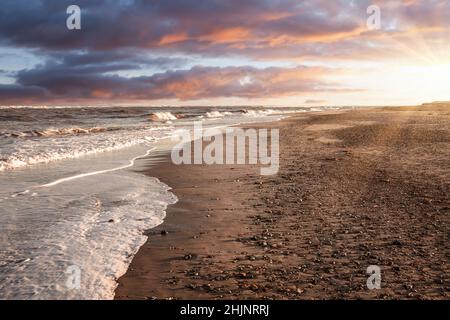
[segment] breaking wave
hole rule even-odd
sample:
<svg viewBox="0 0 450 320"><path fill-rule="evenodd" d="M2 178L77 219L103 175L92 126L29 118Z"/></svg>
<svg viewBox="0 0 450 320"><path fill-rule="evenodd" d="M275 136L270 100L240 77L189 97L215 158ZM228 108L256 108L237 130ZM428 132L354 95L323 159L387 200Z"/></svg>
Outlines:
<svg viewBox="0 0 450 320"><path fill-rule="evenodd" d="M275 113L275 111L271 109L260 110L256 110L250 109L248 110L243 110L243 113L248 116L262 116L269 115Z"/></svg>
<svg viewBox="0 0 450 320"><path fill-rule="evenodd" d="M14 138L31 137L51 137L58 136L75 135L95 133L99 133L109 131L116 131L122 129L118 127L105 128L101 127L86 128L74 127L70 127L68 128L49 128L42 130L15 131L0 131L0 137L10 137Z"/></svg>
<svg viewBox="0 0 450 320"><path fill-rule="evenodd" d="M12 144L9 148L8 155L4 154L0 154L0 171L10 170L23 167L68 159L72 159L95 154L119 150L140 144L154 141L167 136L172 128L165 126L163 127L114 132L101 131L97 134L93 134L84 136L76 135L68 135L64 136L58 135L49 136L48 139L36 139L24 140L19 144Z"/></svg>
<svg viewBox="0 0 450 320"><path fill-rule="evenodd" d="M177 120L178 118L170 112L156 112L151 115L151 120L154 121L168 121Z"/></svg>
<svg viewBox="0 0 450 320"><path fill-rule="evenodd" d="M205 115L206 118L223 118L221 117L232 115L232 114L233 113L229 112L212 111L208 112Z"/></svg>

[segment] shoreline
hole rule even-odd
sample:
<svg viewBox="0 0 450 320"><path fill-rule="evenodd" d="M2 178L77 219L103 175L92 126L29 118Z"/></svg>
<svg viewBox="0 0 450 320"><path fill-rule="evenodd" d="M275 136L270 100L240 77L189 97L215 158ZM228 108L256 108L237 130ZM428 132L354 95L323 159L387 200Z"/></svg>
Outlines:
<svg viewBox="0 0 450 320"><path fill-rule="evenodd" d="M178 202L168 207L163 224L149 230L145 233L149 238L134 257L132 262L126 274L119 279L115 299L154 299L158 298L171 299L171 290L162 287L165 281L161 276L161 270L168 277L171 273L171 265L179 266L177 262L197 260L199 254L193 251L200 251L208 257L212 257L215 251L207 246L198 247L198 239L202 238L203 243L210 243L216 240L217 226L221 225L220 237L221 245L219 250L223 250L223 243L230 243L229 235L239 229L241 219L250 219L248 213L251 207L241 205L247 200L245 196L251 193L243 193L239 199L236 190L230 190L227 186L238 184L243 184L242 178L252 176L255 180L260 178L260 165L176 165L172 164L169 151L158 151L159 163L143 171L146 175L157 178L171 188L171 192L178 198ZM290 115L283 120L235 125L234 127L247 128L256 128L279 127L276 125L290 118ZM228 221L225 216L214 214L219 210L226 213L243 210L237 221ZM212 183L217 188L229 191L232 195L212 195L209 190ZM207 299L208 295L186 294L185 299ZM236 243L231 243L230 248L222 253L229 257L234 254ZM142 288L141 281L146 281L146 286ZM130 290L138 294L129 294ZM227 237L222 233L228 233ZM149 291L147 286L152 287ZM224 171L223 167L229 169Z"/></svg>
<svg viewBox="0 0 450 320"><path fill-rule="evenodd" d="M298 114L277 122L245 125L240 127L280 128L280 172L275 176L259 176L259 165L173 165L166 154L164 161L144 171L147 175L156 177L171 187L179 201L167 208L164 223L147 232L148 239L135 256L126 274L119 279L115 299L400 299L416 298L429 299L448 299L449 293L445 276L450 270L444 254L449 248L445 238L448 231L449 183L445 161L449 143L441 129L450 130L450 118L442 111L422 111L368 109L314 114ZM380 265L384 277L381 290L368 290L366 268L370 265ZM421 152L432 145L434 153L428 157Z"/></svg>

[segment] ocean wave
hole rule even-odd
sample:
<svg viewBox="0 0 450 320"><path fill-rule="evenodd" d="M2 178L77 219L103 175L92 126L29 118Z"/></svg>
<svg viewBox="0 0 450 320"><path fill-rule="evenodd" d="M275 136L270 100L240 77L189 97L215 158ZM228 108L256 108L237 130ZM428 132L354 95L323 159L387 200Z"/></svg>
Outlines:
<svg viewBox="0 0 450 320"><path fill-rule="evenodd" d="M152 121L169 121L176 120L179 118L170 112L155 112L150 117Z"/></svg>
<svg viewBox="0 0 450 320"><path fill-rule="evenodd" d="M102 127L82 128L78 127L69 127L67 128L49 128L41 130L16 131L0 131L0 137L11 137L15 138L32 137L52 137L56 136L77 135L84 134L99 133L109 131L116 131L122 129L118 127L112 127L108 128Z"/></svg>
<svg viewBox="0 0 450 320"><path fill-rule="evenodd" d="M56 196L51 188L40 189L38 197L30 197L12 198L9 204L18 216L25 221L21 226L23 233L12 232L7 227L12 215L2 215L2 234L8 235L8 245L0 251L0 263L2 270L0 274L0 293L4 299L113 299L118 279L126 272L134 256L147 239L145 231L161 224L165 219L167 206L177 202L177 197L170 192L170 187L155 178L125 171L104 174L101 184L96 177L86 177L83 184L72 183L65 186L66 192L64 197ZM66 284L67 277L60 277L72 267L82 271L81 290L69 290ZM39 219L29 219L29 205L46 207L47 215L41 214ZM86 191L82 196L78 194L81 187ZM53 218L60 214L64 219ZM51 233L46 233L49 228Z"/></svg>
<svg viewBox="0 0 450 320"><path fill-rule="evenodd" d="M275 111L271 109L258 110L250 109L246 109L242 111L246 116L264 116L269 115L275 113Z"/></svg>
<svg viewBox="0 0 450 320"><path fill-rule="evenodd" d="M50 137L51 140L45 139L23 140L19 143L12 145L12 150L4 150L0 156L0 171L11 170L23 167L69 159L73 159L100 153L115 151L140 144L155 141L168 135L172 128L166 126L162 127L117 132L110 132L104 131L96 135L78 136L80 135L58 136L54 136Z"/></svg>
<svg viewBox="0 0 450 320"><path fill-rule="evenodd" d="M206 112L205 115L206 118L220 118L231 115L233 114L230 112L229 112L211 111L210 112Z"/></svg>

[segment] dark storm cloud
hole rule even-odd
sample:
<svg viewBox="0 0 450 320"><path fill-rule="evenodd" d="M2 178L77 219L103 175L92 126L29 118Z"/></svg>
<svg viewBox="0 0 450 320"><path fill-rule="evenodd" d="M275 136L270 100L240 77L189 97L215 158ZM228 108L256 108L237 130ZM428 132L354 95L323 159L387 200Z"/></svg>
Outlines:
<svg viewBox="0 0 450 320"><path fill-rule="evenodd" d="M38 87L30 86L23 86L15 84L0 84L0 104L5 103L31 103L37 100L41 100L46 99L46 90L42 88Z"/></svg>
<svg viewBox="0 0 450 320"><path fill-rule="evenodd" d="M323 6L318 12L316 7L306 2L290 1L267 1L256 0L238 1L234 0L220 1L201 0L141 1L76 1L82 9L82 30L74 32L66 29L65 22L67 15L65 10L73 1L61 1L43 0L39 1L7 0L2 3L3 8L0 12L0 38L12 44L49 49L78 49L83 48L99 50L129 47L166 49L173 46L181 50L199 50L207 45L218 45L217 49L223 49L233 43L248 41L250 45L264 44L269 45L273 39L280 35L297 39L329 36L354 32L360 24L354 19L344 19L335 14L335 6L322 2Z"/></svg>
<svg viewBox="0 0 450 320"><path fill-rule="evenodd" d="M336 1L252 0L241 1L235 0L214 1L208 0L155 0L151 1L133 0L100 0L96 1L80 0L75 3L82 8L82 30L76 32L67 30L65 23L67 17L66 9L73 1L37 0L33 1L17 0L3 0L0 12L0 39L11 44L50 49L90 49L101 50L119 48L148 48L186 52L200 52L204 50L212 52L245 52L245 49L260 48L274 51L287 45L315 42L330 42L345 38L358 36L365 31L366 9L373 2L368 0L354 1L340 0ZM380 1L376 1L384 11L384 17L391 21L384 21L387 26L394 20L405 27L411 22L422 27L448 24L445 14L450 8L449 2L444 0L420 1Z"/></svg>
<svg viewBox="0 0 450 320"><path fill-rule="evenodd" d="M154 57L147 55L141 51L130 51L123 50L121 51L107 51L81 52L64 52L54 53L50 55L51 59L61 60L61 62L67 66L76 67L89 66L105 64L109 64L126 63L133 67L139 68L146 67L174 68L183 66L188 60L183 58L163 57Z"/></svg>
<svg viewBox="0 0 450 320"><path fill-rule="evenodd" d="M269 97L293 95L301 92L334 91L343 90L338 85L321 81L324 74L337 71L324 68L301 67L289 68L270 68L260 69L249 67L194 67L187 70L169 71L146 77L145 76L129 78L113 75L100 74L97 67L89 68L74 69L61 64L49 63L32 70L25 70L18 73L17 78L16 93L20 94L19 89L37 88L43 93L49 94L39 96L51 100L57 100L61 98L84 99L116 99L121 100L134 99L143 100L166 99L192 100L205 98L226 97L233 97L256 98L262 95Z"/></svg>
<svg viewBox="0 0 450 320"><path fill-rule="evenodd" d="M205 67L187 68L187 61L176 56L189 56L222 58L231 57L243 57L266 61L279 60L298 61L304 59L373 59L400 56L405 54L385 38L386 33L392 39L408 34L425 32L428 42L437 37L449 24L445 14L450 8L450 1L434 0L371 1L329 0L302 1L294 0L159 0L146 1L140 0L57 0L3 0L0 12L0 46L31 49L45 62L29 70L21 70L12 75L16 80L15 85L1 85L3 100L15 94L30 98L34 93L37 99L75 98L90 99L159 99L163 98L194 99L209 97L258 97L281 96L311 91L344 90L325 82L326 72L319 72L305 76L312 69L294 68L273 68L259 69L244 67L210 68ZM382 30L369 33L366 27L367 7L373 2L381 7L383 19ZM82 8L82 30L71 31L66 28L66 8L73 3ZM150 76L135 76L141 74L160 73ZM130 73L126 78L122 72Z"/></svg>

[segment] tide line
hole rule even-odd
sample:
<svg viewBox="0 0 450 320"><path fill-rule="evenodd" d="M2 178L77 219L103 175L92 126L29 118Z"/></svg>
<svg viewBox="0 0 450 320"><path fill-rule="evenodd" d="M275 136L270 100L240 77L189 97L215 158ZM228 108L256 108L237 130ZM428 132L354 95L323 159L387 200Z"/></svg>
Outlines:
<svg viewBox="0 0 450 320"><path fill-rule="evenodd" d="M107 173L121 170L134 166L135 161L142 158L147 157L150 153L156 149L156 147L154 147L150 149L143 155L138 156L131 159L127 165L122 166L110 169L103 170L92 172L77 175L60 179L57 180L43 185L38 186L38 188L48 187L52 187L65 182L71 181L77 179L95 175Z"/></svg>
<svg viewBox="0 0 450 320"><path fill-rule="evenodd" d="M133 166L136 160L146 157L153 151L158 148L154 147L147 151L144 155L137 156L130 160L128 164L114 168L86 173L59 179L49 183L30 188L32 189L52 187L66 182L86 177L101 174L122 170ZM19 192L12 195L13 199L15 197L24 195L29 193L31 190L27 190ZM221 125L213 127L207 129L222 129L230 126L228 125ZM164 138L172 138L177 135L175 133ZM203 127L202 131L206 129ZM35 195L37 194L32 194Z"/></svg>

